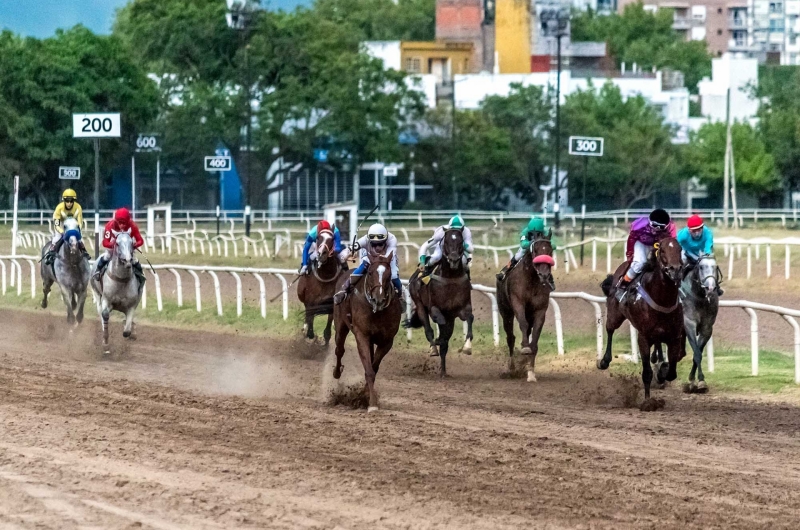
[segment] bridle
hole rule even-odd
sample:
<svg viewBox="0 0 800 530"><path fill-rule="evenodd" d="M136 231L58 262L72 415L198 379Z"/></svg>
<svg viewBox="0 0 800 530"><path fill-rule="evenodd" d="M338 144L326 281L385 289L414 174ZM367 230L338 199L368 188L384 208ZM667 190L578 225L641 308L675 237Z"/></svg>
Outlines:
<svg viewBox="0 0 800 530"><path fill-rule="evenodd" d="M329 283L335 281L339 276L341 272L341 267L337 267L334 275L329 278L323 278L320 276L318 271L320 263L319 258L320 253L325 249L330 259L331 258L333 235L332 231L326 229L321 231L318 236L323 237L323 242L317 245L317 257L314 264L311 268L312 272L316 279L323 283ZM334 256L333 259L337 259Z"/></svg>
<svg viewBox="0 0 800 530"><path fill-rule="evenodd" d="M670 265L665 263L661 260L660 242L656 242L653 246L655 260L659 267L659 272L664 276L676 286L680 286L681 281L679 273L677 279L673 279L668 272Z"/></svg>
<svg viewBox="0 0 800 530"><path fill-rule="evenodd" d="M722 274L718 265L715 268L714 274L700 277L701 269L700 265L702 261L710 259L716 260L712 254L707 254L699 257L694 268L696 269L692 271L693 281L702 291L705 288L704 284L707 279L713 278L718 287L722 281Z"/></svg>
<svg viewBox="0 0 800 530"><path fill-rule="evenodd" d="M380 303L372 296L371 291L377 288L384 287L383 283L370 287L367 284L372 273L372 265L367 272L367 277L365 280L364 296L372 308L373 313L376 313L385 309L390 305L394 298L395 294L395 290L391 285L391 280L387 289L388 295ZM384 266L388 275L389 279L391 279L391 264L389 263L379 262L376 267Z"/></svg>

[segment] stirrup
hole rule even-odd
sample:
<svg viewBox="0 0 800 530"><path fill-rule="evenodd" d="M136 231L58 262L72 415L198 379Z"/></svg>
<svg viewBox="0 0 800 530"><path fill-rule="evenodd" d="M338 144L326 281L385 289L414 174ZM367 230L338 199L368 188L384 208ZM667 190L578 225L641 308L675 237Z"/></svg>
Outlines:
<svg viewBox="0 0 800 530"><path fill-rule="evenodd" d="M348 295L347 291L343 290L342 290L336 293L335 294L333 298L335 306L340 304L346 299Z"/></svg>

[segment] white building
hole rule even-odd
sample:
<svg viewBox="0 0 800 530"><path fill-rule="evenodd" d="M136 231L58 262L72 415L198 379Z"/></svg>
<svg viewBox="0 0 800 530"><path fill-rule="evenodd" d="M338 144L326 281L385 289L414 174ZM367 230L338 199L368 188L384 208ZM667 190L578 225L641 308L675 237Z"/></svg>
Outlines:
<svg viewBox="0 0 800 530"><path fill-rule="evenodd" d="M702 118L691 118L691 127L696 130L704 123L726 121L726 116L728 91L730 90L730 106L731 120L754 122L759 106L759 102L751 93L751 87L757 86L758 80L758 60L753 58L737 58L730 54L725 54L720 58L712 60L712 79L705 78L698 83L698 88L701 105Z"/></svg>

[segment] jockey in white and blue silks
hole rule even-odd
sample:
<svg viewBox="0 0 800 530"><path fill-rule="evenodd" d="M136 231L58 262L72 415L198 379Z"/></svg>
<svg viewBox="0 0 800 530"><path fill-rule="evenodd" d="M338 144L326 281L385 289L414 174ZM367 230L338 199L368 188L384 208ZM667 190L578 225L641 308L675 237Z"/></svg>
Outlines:
<svg viewBox="0 0 800 530"><path fill-rule="evenodd" d="M319 233L326 230L333 232L333 248L330 252L337 256L340 264L344 264L349 256L350 252L349 248L342 245L340 232L337 227L333 226L326 220L322 220L308 233L306 239L303 250L301 266L299 270L299 274L307 274L309 259L316 259L316 241Z"/></svg>
<svg viewBox="0 0 800 530"><path fill-rule="evenodd" d="M369 227L368 234L357 241L360 248L360 264L347 279L341 290L334 297L334 303L341 303L351 291L353 277L356 282L365 274L370 263L369 254L370 249L382 256L394 255L391 264L391 279L405 312L405 300L403 296L402 285L399 275L399 269L397 251L397 239L382 224L376 223Z"/></svg>

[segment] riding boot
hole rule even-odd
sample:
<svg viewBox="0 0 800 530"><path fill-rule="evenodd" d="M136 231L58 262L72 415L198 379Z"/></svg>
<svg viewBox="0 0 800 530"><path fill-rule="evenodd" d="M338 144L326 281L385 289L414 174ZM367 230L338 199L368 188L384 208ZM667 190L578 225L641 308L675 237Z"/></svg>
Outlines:
<svg viewBox="0 0 800 530"><path fill-rule="evenodd" d="M339 305L345 300L352 290L352 280L355 275L352 275L347 278L340 291L335 294L333 299L335 305ZM360 276L356 276L356 278L360 278Z"/></svg>
<svg viewBox="0 0 800 530"><path fill-rule="evenodd" d="M143 271L143 268L140 262L137 262L133 264L133 266L134 274L139 281L141 286L142 285L146 282L146 278Z"/></svg>
<svg viewBox="0 0 800 530"><path fill-rule="evenodd" d="M106 267L108 263L104 256L100 256L97 261L96 266L96 271L92 277L97 281L101 281L103 275Z"/></svg>
<svg viewBox="0 0 800 530"><path fill-rule="evenodd" d="M91 256L87 251L85 246L82 240L78 242L78 243L80 251L82 252L83 258L90 261L91 260Z"/></svg>
<svg viewBox="0 0 800 530"><path fill-rule="evenodd" d="M632 281L628 281L623 277L619 282L616 288L615 296L618 302L622 302L623 299Z"/></svg>
<svg viewBox="0 0 800 530"><path fill-rule="evenodd" d="M513 257L509 261L501 270L495 277L500 281L504 281L508 273L516 265L516 261Z"/></svg>

